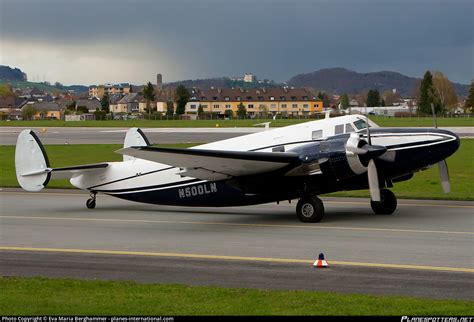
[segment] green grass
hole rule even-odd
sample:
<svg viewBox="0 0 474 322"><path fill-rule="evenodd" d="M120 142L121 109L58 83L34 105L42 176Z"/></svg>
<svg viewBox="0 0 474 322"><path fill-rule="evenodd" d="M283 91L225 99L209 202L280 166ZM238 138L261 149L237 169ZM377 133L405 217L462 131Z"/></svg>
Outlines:
<svg viewBox="0 0 474 322"><path fill-rule="evenodd" d="M408 181L397 183L393 189L397 196L401 198L434 199L474 200L474 139L461 139L461 148L447 160L451 179L452 192L448 194L442 193L437 166L415 174L414 178ZM112 152L122 147L119 145L109 144L107 145L46 145L45 147L52 167L58 167L108 161L120 161L122 156ZM7 187L18 187L14 167L14 146L0 146L0 186ZM361 197L369 197L367 190L333 193L328 196ZM53 180L49 183L48 188L61 188L72 187L67 180ZM185 148L196 144L175 144L162 146Z"/></svg>
<svg viewBox="0 0 474 322"><path fill-rule="evenodd" d="M176 128L193 127L231 127L252 127L256 124L264 122L271 121L271 127L280 127L299 123L309 121L309 119L276 119L278 120L266 119L247 120L151 120L126 120L90 121L83 121L69 122L58 120L13 121L0 121L0 126L37 127L138 127L172 127ZM370 118L382 127L433 127L433 121L431 117L411 118L399 118L374 116ZM474 126L474 118L438 118L438 125L443 127L458 126Z"/></svg>
<svg viewBox="0 0 474 322"><path fill-rule="evenodd" d="M67 279L50 279L38 278L0 278L0 315L162 315L168 316L179 315L397 315L440 316L453 315L468 316L474 314L474 301L450 300L437 300L395 296L379 296L342 294L327 292L267 290L175 285L141 284L130 282L93 281Z"/></svg>

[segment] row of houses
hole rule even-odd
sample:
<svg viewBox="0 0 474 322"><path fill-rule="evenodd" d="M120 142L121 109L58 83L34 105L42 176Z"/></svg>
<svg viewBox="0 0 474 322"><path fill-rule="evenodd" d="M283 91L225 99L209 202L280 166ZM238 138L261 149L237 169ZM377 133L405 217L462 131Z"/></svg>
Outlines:
<svg viewBox="0 0 474 322"><path fill-rule="evenodd" d="M92 113L98 109L101 110L101 105L99 100L86 98L54 97L54 98L50 95L34 89L28 89L14 96L10 96L0 97L0 114L2 118L15 119L22 119L22 111L26 108L31 108L34 113L31 117L34 119L60 119L66 110L77 110L82 106L82 111ZM28 92L28 94L24 94L23 92Z"/></svg>
<svg viewBox="0 0 474 322"><path fill-rule="evenodd" d="M308 115L323 111L323 102L306 89L284 87L282 88L242 89L238 88L226 89L214 89L204 90L192 89L190 100L186 105L185 112L188 114L196 114L201 107L203 112L208 112L220 114L226 114L227 110L237 114L239 106L243 106L250 117L263 114L300 115Z"/></svg>
<svg viewBox="0 0 474 322"><path fill-rule="evenodd" d="M243 106L250 117L262 114L301 115L308 115L323 111L323 102L306 89L288 88L272 88L270 89L210 89L206 90L194 89L190 90L190 97L185 109L185 113L189 115L197 114L199 111L223 115L227 114L231 111L236 114L240 106ZM129 93L122 97L118 96L110 96L110 111L114 113L145 113L147 100L137 93ZM167 106L171 101L176 108L172 93L162 91L157 95L155 100L149 103L152 110L163 113L166 112Z"/></svg>

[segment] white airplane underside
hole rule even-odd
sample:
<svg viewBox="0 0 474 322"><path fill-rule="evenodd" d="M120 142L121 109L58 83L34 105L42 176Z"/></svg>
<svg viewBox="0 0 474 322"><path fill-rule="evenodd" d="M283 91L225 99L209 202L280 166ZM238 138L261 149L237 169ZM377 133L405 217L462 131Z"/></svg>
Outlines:
<svg viewBox="0 0 474 322"><path fill-rule="evenodd" d="M396 197L387 189L396 182L411 179L413 173L439 163L443 191L449 192L449 178L445 160L459 148L459 138L453 133L443 129L399 128L381 128L358 114L302 123L198 146L188 149L160 148L151 146L141 129L133 128L127 132L123 149L116 151L124 156L122 162L111 162L52 169L41 143L32 130L24 130L18 137L15 159L17 178L21 186L28 191L38 191L45 187L51 178L69 178L74 186L90 192L92 198L87 201L88 208L95 208L96 194L101 193L137 202L182 206L235 206L298 199L297 214L300 220L307 222L319 222L324 214L324 206L316 195L343 190L370 189L372 210L379 214L391 214L396 208Z"/></svg>

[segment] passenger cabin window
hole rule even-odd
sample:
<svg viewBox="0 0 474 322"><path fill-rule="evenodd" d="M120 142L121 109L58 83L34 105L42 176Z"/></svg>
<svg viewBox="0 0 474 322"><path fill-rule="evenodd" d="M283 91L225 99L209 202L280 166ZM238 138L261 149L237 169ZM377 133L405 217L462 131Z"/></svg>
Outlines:
<svg viewBox="0 0 474 322"><path fill-rule="evenodd" d="M272 152L285 152L285 148L282 144L282 146L279 146L272 148Z"/></svg>
<svg viewBox="0 0 474 322"><path fill-rule="evenodd" d="M344 133L344 125L342 124L340 125L336 125L335 128L335 135L342 134Z"/></svg>
<svg viewBox="0 0 474 322"><path fill-rule="evenodd" d="M322 130L316 130L318 131L313 131L312 134L312 140L314 140L319 139L323 137L323 133Z"/></svg>
<svg viewBox="0 0 474 322"><path fill-rule="evenodd" d="M350 123L347 123L345 127L345 132L347 133L354 132L354 129Z"/></svg>

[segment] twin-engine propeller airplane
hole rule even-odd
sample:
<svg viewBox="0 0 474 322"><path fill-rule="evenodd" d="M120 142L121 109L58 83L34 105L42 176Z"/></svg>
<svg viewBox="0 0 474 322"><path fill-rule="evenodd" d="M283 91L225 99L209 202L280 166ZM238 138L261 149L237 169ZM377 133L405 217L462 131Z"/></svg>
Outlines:
<svg viewBox="0 0 474 322"><path fill-rule="evenodd" d="M101 193L136 202L182 206L212 206L219 207L248 205L299 199L296 209L297 217L304 222L318 222L324 217L324 205L316 195L344 190L370 189L372 210L377 214L391 215L397 207L396 197L389 189L394 183L410 179L414 173L438 163L443 190L448 193L450 189L448 171L444 160L458 149L460 142L455 134L444 129L400 128L381 128L361 115L350 115L308 122L251 134L185 149L152 147L141 129L131 128L126 135L123 148L115 152L123 154L123 162L109 162L58 168L51 168L43 146L34 132L28 129L21 132L17 140L15 160L17 178L22 188L28 191L38 191L44 188L51 178L69 178L72 185L90 192L91 197L86 204L88 208L95 208L97 194Z"/></svg>

